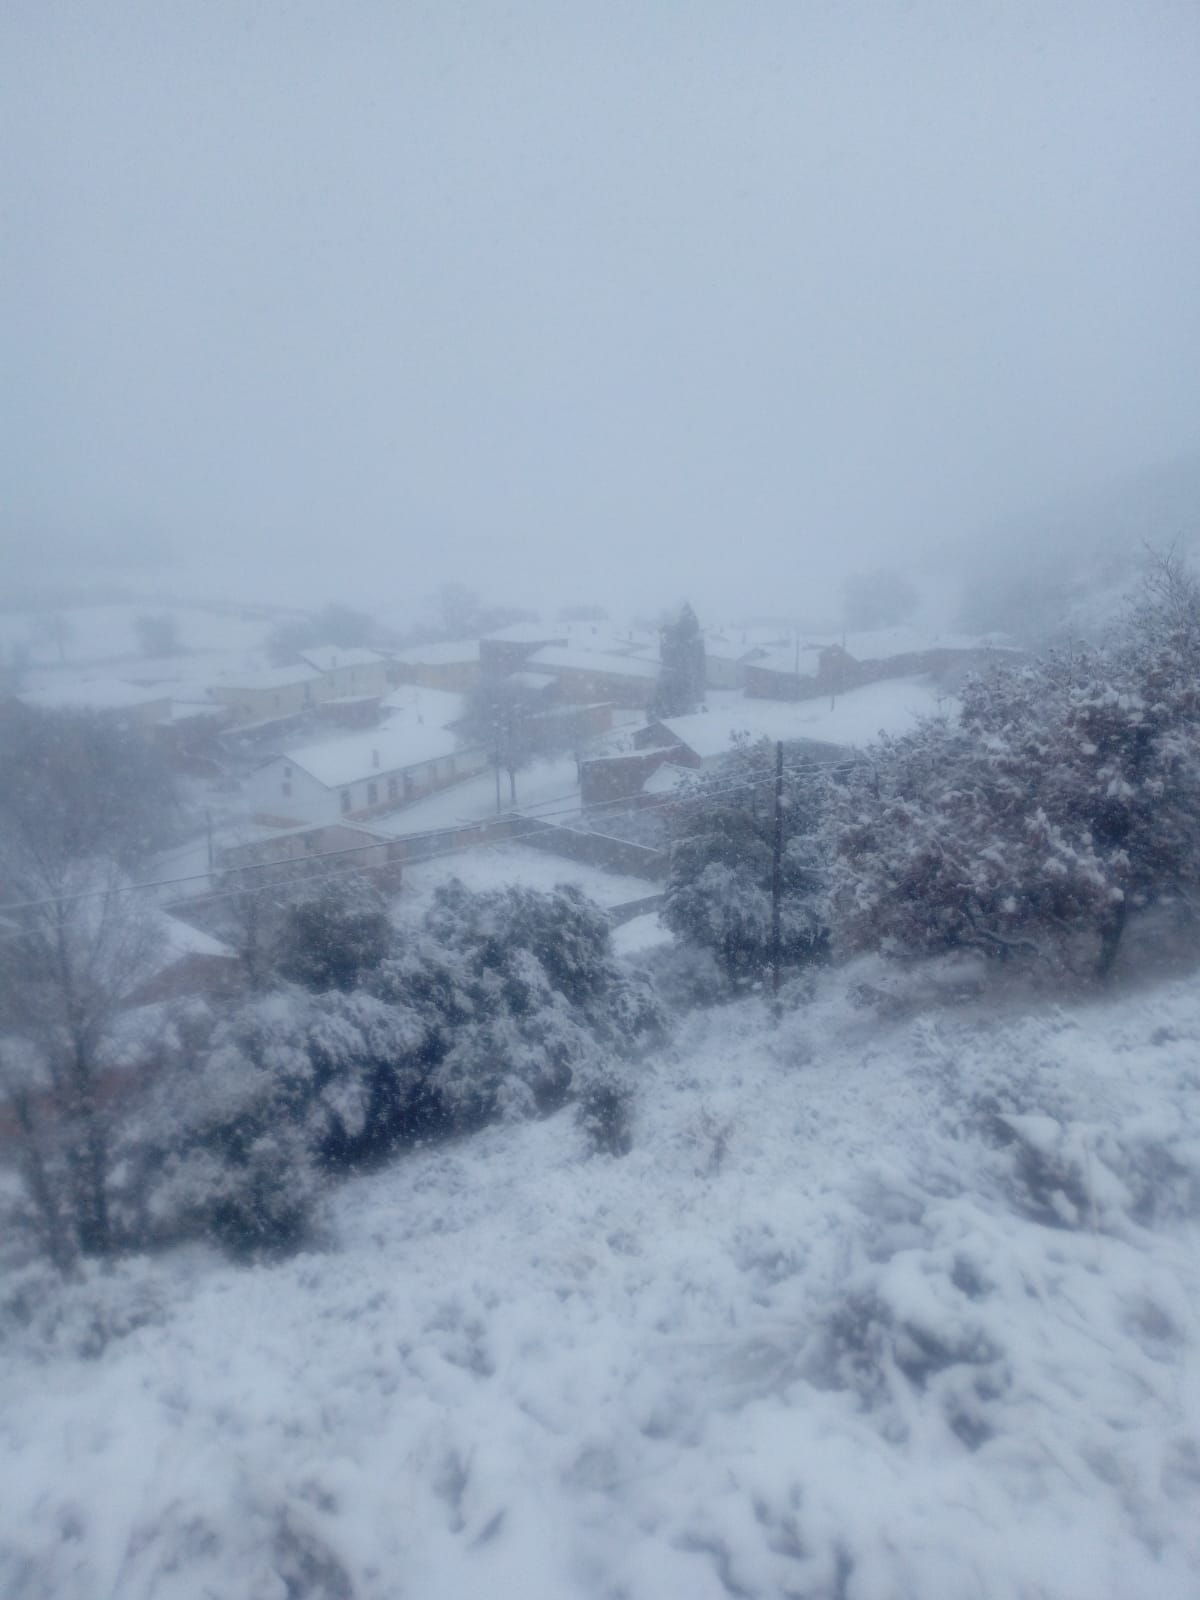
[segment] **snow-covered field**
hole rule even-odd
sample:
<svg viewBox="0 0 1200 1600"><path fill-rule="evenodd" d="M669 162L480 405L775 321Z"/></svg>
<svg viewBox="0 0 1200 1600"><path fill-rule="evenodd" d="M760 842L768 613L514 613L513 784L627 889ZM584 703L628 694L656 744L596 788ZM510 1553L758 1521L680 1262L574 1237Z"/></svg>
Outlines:
<svg viewBox="0 0 1200 1600"><path fill-rule="evenodd" d="M27 650L31 664L52 668L65 674L68 669L127 660L135 666L141 658L137 627L139 617L169 617L177 630L179 648L187 652L218 653L235 659L259 657L273 623L269 616L231 610L150 602L144 605L119 604L66 607L40 618L24 612L0 612L0 656L15 648Z"/></svg>
<svg viewBox="0 0 1200 1600"><path fill-rule="evenodd" d="M671 1047L645 1067L632 1155L589 1158L570 1113L421 1152L334 1195L325 1247L285 1263L240 1270L201 1253L127 1264L67 1291L30 1283L29 1324L9 1335L0 1378L0 1591L11 1600L298 1600L572 1600L727 1600L727 1596L857 1600L1192 1600L1200 1590L1200 996L1192 979L1114 999L1057 1007L881 1006L875 968L824 977L816 999L773 1027L758 1002L691 1016Z"/></svg>

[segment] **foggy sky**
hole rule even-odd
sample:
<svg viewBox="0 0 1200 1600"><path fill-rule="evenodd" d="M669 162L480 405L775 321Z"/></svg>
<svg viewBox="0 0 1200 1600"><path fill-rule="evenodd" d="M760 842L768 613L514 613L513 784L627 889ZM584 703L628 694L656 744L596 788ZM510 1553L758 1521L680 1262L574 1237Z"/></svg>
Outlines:
<svg viewBox="0 0 1200 1600"><path fill-rule="evenodd" d="M62 570L89 548L101 568L146 551L207 593L368 604L458 576L500 598L658 605L686 593L704 610L793 607L843 574L990 524L1012 511L1194 445L1200 437L1200 8L1192 3L675 3L536 4L163 0L9 0L0 13L0 134L3 138L3 539Z"/></svg>

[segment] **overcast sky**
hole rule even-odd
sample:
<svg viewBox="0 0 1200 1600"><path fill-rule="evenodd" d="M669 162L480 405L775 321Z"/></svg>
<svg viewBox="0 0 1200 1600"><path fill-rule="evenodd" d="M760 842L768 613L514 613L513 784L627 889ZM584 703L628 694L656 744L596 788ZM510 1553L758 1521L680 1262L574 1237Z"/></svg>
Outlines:
<svg viewBox="0 0 1200 1600"><path fill-rule="evenodd" d="M285 0L7 0L0 10L0 134L3 138L3 536L59 563L79 540L118 564L143 547L188 572L199 588L361 602L458 577L503 598L658 605L688 593L702 609L801 609L805 589L1197 443L1200 426L1200 5L1161 0L907 3L524 3Z"/></svg>

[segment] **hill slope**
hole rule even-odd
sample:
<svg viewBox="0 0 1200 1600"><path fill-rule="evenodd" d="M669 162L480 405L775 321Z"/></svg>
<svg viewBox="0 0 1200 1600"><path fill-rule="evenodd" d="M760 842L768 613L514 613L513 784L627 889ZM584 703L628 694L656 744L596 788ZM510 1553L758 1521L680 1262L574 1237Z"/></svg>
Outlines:
<svg viewBox="0 0 1200 1600"><path fill-rule="evenodd" d="M1200 553L1200 451L1120 479L1108 485L976 533L967 551L947 555L948 568L965 572L965 598L958 624L980 631L1003 630L1034 646L1055 638L1098 638L1116 618L1144 568L1147 546L1164 551L1174 544L1195 563Z"/></svg>
<svg viewBox="0 0 1200 1600"><path fill-rule="evenodd" d="M126 1266L65 1293L28 1282L27 1325L10 1333L0 1386L5 1473L0 1505L0 1588L12 1600L201 1600L201 1596L379 1600L520 1596L525 1600L726 1600L726 1596L936 1600L1195 1596L1200 1578L1200 1250L1200 999L1191 983L1033 1014L973 1003L883 1019L856 972L825 978L817 998L773 1029L755 1004L694 1017L646 1075L633 1154L589 1160L569 1115L425 1151L337 1195L328 1251L242 1272L200 1254Z"/></svg>

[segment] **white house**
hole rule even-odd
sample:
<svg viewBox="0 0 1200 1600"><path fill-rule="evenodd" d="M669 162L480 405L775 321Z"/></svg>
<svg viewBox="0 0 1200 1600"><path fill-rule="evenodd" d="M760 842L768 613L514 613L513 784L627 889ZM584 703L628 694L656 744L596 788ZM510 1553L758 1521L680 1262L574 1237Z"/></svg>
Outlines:
<svg viewBox="0 0 1200 1600"><path fill-rule="evenodd" d="M380 653L364 648L344 648L328 645L301 652L301 661L324 677L324 698L356 698L385 696L389 688L387 660Z"/></svg>
<svg viewBox="0 0 1200 1600"><path fill-rule="evenodd" d="M486 769L488 762L486 751L466 747L449 731L424 724L387 725L356 735L327 740L290 751L266 764L250 783L252 807L258 816L290 825L362 817L389 810Z"/></svg>

